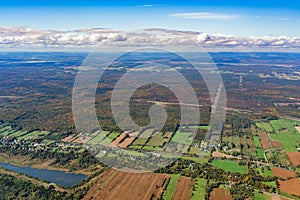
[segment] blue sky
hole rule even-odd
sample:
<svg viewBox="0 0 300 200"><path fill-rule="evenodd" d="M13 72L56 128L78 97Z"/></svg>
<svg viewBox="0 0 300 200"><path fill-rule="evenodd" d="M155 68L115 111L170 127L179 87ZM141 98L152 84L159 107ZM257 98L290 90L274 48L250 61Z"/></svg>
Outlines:
<svg viewBox="0 0 300 200"><path fill-rule="evenodd" d="M157 1L119 1L115 0L107 1L98 1L54 0L50 1L34 0L4 0L0 2L0 26L27 26L32 28L58 30L67 30L100 27L127 31L153 27L183 30L188 30L204 32L211 34L218 33L245 36L271 36L269 35L279 36L283 35L300 37L300 1L296 1L286 0L282 1L272 0L250 0L246 1L236 0L212 0L172 1L168 0L164 1L159 0Z"/></svg>

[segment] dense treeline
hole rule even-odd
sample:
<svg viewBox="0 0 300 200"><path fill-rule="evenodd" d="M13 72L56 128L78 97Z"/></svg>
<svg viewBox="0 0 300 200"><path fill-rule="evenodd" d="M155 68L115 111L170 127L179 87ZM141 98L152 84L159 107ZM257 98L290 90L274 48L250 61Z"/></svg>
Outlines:
<svg viewBox="0 0 300 200"><path fill-rule="evenodd" d="M75 199L75 196L72 197L65 192L60 192L55 190L53 186L48 187L48 188L31 183L33 182L22 180L10 175L4 174L0 174L0 199L5 199L10 200L21 199L42 200L46 200L53 199L57 200L70 199ZM78 200L81 197L77 197Z"/></svg>

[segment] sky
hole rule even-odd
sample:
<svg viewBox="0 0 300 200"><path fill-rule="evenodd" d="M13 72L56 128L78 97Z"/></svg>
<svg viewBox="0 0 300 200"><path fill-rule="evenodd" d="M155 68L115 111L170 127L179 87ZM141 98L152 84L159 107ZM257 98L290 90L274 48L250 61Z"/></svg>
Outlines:
<svg viewBox="0 0 300 200"><path fill-rule="evenodd" d="M208 34L215 34L219 33L223 34L239 36L279 36L300 37L300 1L282 0L250 0L246 1L236 0L208 0L174 1L168 0L146 1L128 0L130 1L109 0L111 1L69 0L42 0L0 0L0 26L25 26L36 29L65 31L88 28L104 28L114 30L130 31L148 28L160 28L204 32Z"/></svg>

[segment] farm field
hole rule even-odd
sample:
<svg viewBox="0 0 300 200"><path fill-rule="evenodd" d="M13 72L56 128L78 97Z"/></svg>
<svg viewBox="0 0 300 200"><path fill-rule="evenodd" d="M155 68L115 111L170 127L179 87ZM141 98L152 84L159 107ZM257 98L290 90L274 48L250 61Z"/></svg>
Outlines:
<svg viewBox="0 0 300 200"><path fill-rule="evenodd" d="M194 184L194 180L189 177L187 177L181 176L177 184L174 194L172 198L172 200L190 200L192 195L193 186Z"/></svg>
<svg viewBox="0 0 300 200"><path fill-rule="evenodd" d="M281 119L277 120L274 120L270 122L277 136L283 147L286 151L293 152L297 152L297 148L299 147L300 138L300 134L299 133L295 128L293 121L285 119Z"/></svg>
<svg viewBox="0 0 300 200"><path fill-rule="evenodd" d="M162 199L165 200L172 200L172 198L176 189L178 182L181 176L180 174L171 174L170 177L169 182L163 194Z"/></svg>
<svg viewBox="0 0 300 200"><path fill-rule="evenodd" d="M190 145L192 143L193 139L193 134L190 132L182 132L178 130L174 135L171 140L173 142L180 144L186 145Z"/></svg>
<svg viewBox="0 0 300 200"><path fill-rule="evenodd" d="M87 200L92 198L101 200L106 199L122 200L125 199L159 199L169 179L169 175L165 174L143 173L128 173L110 169L110 170L101 175L99 179L95 185L87 192L83 199Z"/></svg>
<svg viewBox="0 0 300 200"><path fill-rule="evenodd" d="M94 138L88 142L89 144L96 145L101 143L101 140L102 142L104 138L108 136L110 132L108 131L98 131L92 134L92 135Z"/></svg>
<svg viewBox="0 0 300 200"><path fill-rule="evenodd" d="M30 132L18 138L19 139L24 139L22 140L31 139L35 139L40 138L49 134L49 132L45 131L34 131Z"/></svg>
<svg viewBox="0 0 300 200"><path fill-rule="evenodd" d="M260 168L255 168L255 171L257 171L259 175L263 176L264 177L273 177L273 175L272 170L264 167L265 168L261 167L258 167Z"/></svg>
<svg viewBox="0 0 300 200"><path fill-rule="evenodd" d="M273 166L272 171L273 175L276 177L282 178L284 179L293 178L297 176L297 174L293 171L292 171L285 169L274 167Z"/></svg>
<svg viewBox="0 0 300 200"><path fill-rule="evenodd" d="M230 194L229 189L221 188L215 188L210 194L210 198L208 199L213 200L221 200L219 199L226 200L230 200L232 199Z"/></svg>
<svg viewBox="0 0 300 200"><path fill-rule="evenodd" d="M21 136L26 134L28 132L26 131L17 131L15 132L11 134L10 133L10 138L15 137L17 138Z"/></svg>
<svg viewBox="0 0 300 200"><path fill-rule="evenodd" d="M167 143L170 139L172 134L171 132L169 133L155 132L152 136L151 138L146 145L149 146L159 147L163 147L165 143Z"/></svg>
<svg viewBox="0 0 300 200"><path fill-rule="evenodd" d="M212 163L212 165L218 168L220 168L227 172L234 172L242 174L247 174L247 168L246 166L242 166L238 165L238 163L234 161L224 160L213 160Z"/></svg>
<svg viewBox="0 0 300 200"><path fill-rule="evenodd" d="M193 155L199 156L198 155L200 154L200 150L202 150L198 147L190 147L188 153L188 154Z"/></svg>
<svg viewBox="0 0 300 200"><path fill-rule="evenodd" d="M280 141L270 141L273 148L282 148L282 143L281 145Z"/></svg>
<svg viewBox="0 0 300 200"><path fill-rule="evenodd" d="M126 148L135 140L139 133L140 132L132 132L134 133L129 133L127 138L121 142L120 142L118 146L121 148Z"/></svg>
<svg viewBox="0 0 300 200"><path fill-rule="evenodd" d="M257 136L253 136L253 138L254 144L256 148L262 148L259 137Z"/></svg>
<svg viewBox="0 0 300 200"><path fill-rule="evenodd" d="M258 132L258 133L260 140L261 145L264 150L267 150L271 148L269 141L268 135L264 132Z"/></svg>
<svg viewBox="0 0 300 200"><path fill-rule="evenodd" d="M272 133L273 131L273 129L269 122L258 122L257 121L256 126L265 131L268 133Z"/></svg>
<svg viewBox="0 0 300 200"><path fill-rule="evenodd" d="M256 150L257 158L261 159L265 159L264 153L264 149L263 151L261 143L259 136L253 136L254 146L255 144Z"/></svg>
<svg viewBox="0 0 300 200"><path fill-rule="evenodd" d="M286 152L287 155L291 163L294 167L296 167L300 165L300 152Z"/></svg>
<svg viewBox="0 0 300 200"><path fill-rule="evenodd" d="M136 139L133 143L133 145L138 145L142 146L145 145L145 144L151 137L154 131L153 129L148 129L139 134L138 138L136 138Z"/></svg>
<svg viewBox="0 0 300 200"><path fill-rule="evenodd" d="M297 178L292 178L294 179L285 180L281 181L283 180L278 180L279 188L280 191L286 193L300 197L300 189L299 191L300 185L300 180Z"/></svg>
<svg viewBox="0 0 300 200"><path fill-rule="evenodd" d="M283 166L290 166L290 161L287 155L284 151L278 151L274 152L267 152L266 155L267 158L269 163L275 164L279 164Z"/></svg>
<svg viewBox="0 0 300 200"><path fill-rule="evenodd" d="M207 180L198 178L195 180L194 189L191 200L205 200L205 194L206 190L205 189L207 184Z"/></svg>
<svg viewBox="0 0 300 200"><path fill-rule="evenodd" d="M252 137L250 137L246 135L242 136L226 136L222 137L222 142L228 144L228 146L232 149L239 149L244 155L248 155L249 156L253 154L256 150Z"/></svg>
<svg viewBox="0 0 300 200"><path fill-rule="evenodd" d="M269 182L262 182L263 184L271 187L277 188L276 182L275 181L271 181Z"/></svg>
<svg viewBox="0 0 300 200"><path fill-rule="evenodd" d="M264 152L264 150L262 149L258 149L256 150L257 152L257 157L260 159L265 159Z"/></svg>
<svg viewBox="0 0 300 200"><path fill-rule="evenodd" d="M254 200L271 200L271 196L263 193L260 193L256 191L254 191Z"/></svg>

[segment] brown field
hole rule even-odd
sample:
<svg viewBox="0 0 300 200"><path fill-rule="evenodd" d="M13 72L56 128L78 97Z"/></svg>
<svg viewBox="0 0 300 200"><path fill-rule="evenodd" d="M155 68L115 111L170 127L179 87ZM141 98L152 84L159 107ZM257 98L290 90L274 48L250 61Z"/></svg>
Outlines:
<svg viewBox="0 0 300 200"><path fill-rule="evenodd" d="M94 138L90 136L80 136L82 137L77 137L75 140L71 141L75 143L79 143L86 144L87 143L92 139Z"/></svg>
<svg viewBox="0 0 300 200"><path fill-rule="evenodd" d="M278 181L279 186L279 190L286 193L298 196L300 196L300 180L298 178L294 178L292 179L283 181L279 180Z"/></svg>
<svg viewBox="0 0 300 200"><path fill-rule="evenodd" d="M215 188L210 194L210 198L208 199L213 200L231 200L231 196L229 190L230 189L219 188Z"/></svg>
<svg viewBox="0 0 300 200"><path fill-rule="evenodd" d="M265 133L267 132L258 132L258 134L260 138L260 142L263 148L263 149L267 150L271 148L268 137L269 136Z"/></svg>
<svg viewBox="0 0 300 200"><path fill-rule="evenodd" d="M271 200L287 200L289 199L279 196L273 196L275 195L271 196Z"/></svg>
<svg viewBox="0 0 300 200"><path fill-rule="evenodd" d="M300 134L300 126L295 126L295 128Z"/></svg>
<svg viewBox="0 0 300 200"><path fill-rule="evenodd" d="M162 194L164 189L168 183L169 175L165 174L143 173L129 173L112 169L102 174L102 175L97 182L86 194L83 199L86 200L90 199L103 200L113 200L136 199L155 199L153 200L159 199Z"/></svg>
<svg viewBox="0 0 300 200"><path fill-rule="evenodd" d="M296 167L300 165L300 152L286 152L287 155L291 163L294 167Z"/></svg>
<svg viewBox="0 0 300 200"><path fill-rule="evenodd" d="M181 176L176 187L172 200L190 200L192 195L193 186L194 184L194 180L188 177Z"/></svg>
<svg viewBox="0 0 300 200"><path fill-rule="evenodd" d="M295 172L288 170L275 167L273 167L272 170L272 172L275 177L279 177L284 179L293 178L297 176L297 174Z"/></svg>
<svg viewBox="0 0 300 200"><path fill-rule="evenodd" d="M128 138L127 138L117 146L121 147L119 148L126 148L135 140L139 133L140 132L132 132L134 133L130 133Z"/></svg>
<svg viewBox="0 0 300 200"><path fill-rule="evenodd" d="M71 142L73 140L73 136L71 135L69 136L68 136L60 141L64 142Z"/></svg>
<svg viewBox="0 0 300 200"><path fill-rule="evenodd" d="M231 155L230 155L216 151L215 150L212 154L212 157L221 158L226 157L224 158L231 159L242 159Z"/></svg>
<svg viewBox="0 0 300 200"><path fill-rule="evenodd" d="M281 141L271 141L271 145L274 147L277 147L282 148L283 147L281 143L279 142Z"/></svg>
<svg viewBox="0 0 300 200"><path fill-rule="evenodd" d="M127 133L125 132L124 132L118 136L113 142L109 144L109 146L114 147L118 146L120 142L126 138L127 137Z"/></svg>

